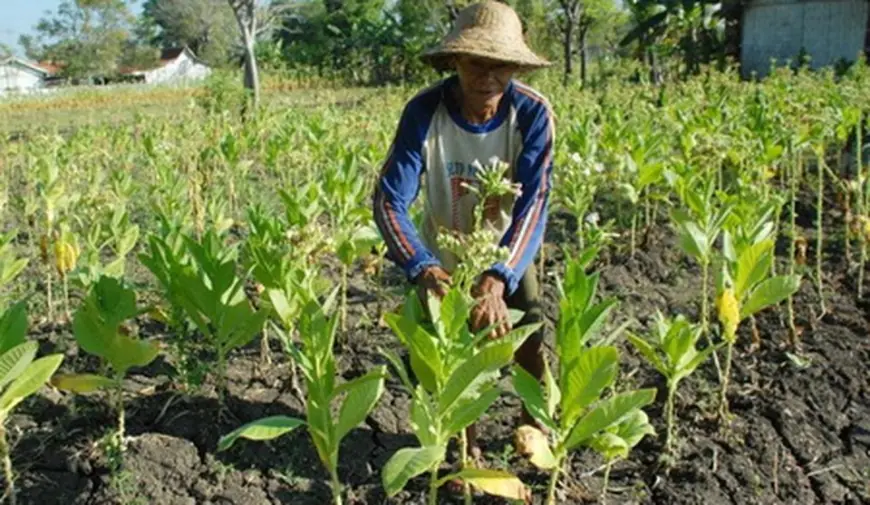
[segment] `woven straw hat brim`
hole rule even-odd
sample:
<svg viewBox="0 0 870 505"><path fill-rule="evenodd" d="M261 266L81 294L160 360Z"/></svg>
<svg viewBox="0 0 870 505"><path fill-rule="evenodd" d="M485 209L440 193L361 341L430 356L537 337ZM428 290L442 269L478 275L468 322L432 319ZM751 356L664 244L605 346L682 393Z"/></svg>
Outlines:
<svg viewBox="0 0 870 505"><path fill-rule="evenodd" d="M451 70L450 61L452 56L464 54L515 64L523 70L532 70L550 66L552 63L538 56L521 40L505 40L500 37L494 37L490 30L475 28L469 28L450 35L441 44L426 52L421 57L423 61L441 71Z"/></svg>

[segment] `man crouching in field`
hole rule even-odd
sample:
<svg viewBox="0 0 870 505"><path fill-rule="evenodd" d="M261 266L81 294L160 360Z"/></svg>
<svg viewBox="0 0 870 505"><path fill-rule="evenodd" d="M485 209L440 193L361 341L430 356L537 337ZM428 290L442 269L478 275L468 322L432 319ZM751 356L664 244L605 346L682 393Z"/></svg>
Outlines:
<svg viewBox="0 0 870 505"><path fill-rule="evenodd" d="M374 198L374 216L392 258L421 291L443 297L454 266L450 255L437 247L438 229L461 231L461 223L470 222L471 206L459 203L470 197L464 183L472 181L478 164L494 157L509 163L513 181L521 186L520 196L504 201L501 246L510 249L507 261L495 264L478 279L472 292L477 300L470 321L475 332L495 324L494 339L510 332L509 307L526 313L519 325L541 322L540 293L533 261L543 242L552 169L554 134L553 114L547 101L536 91L512 78L516 73L550 65L531 51L524 43L520 19L508 5L490 1L466 7L458 16L455 27L437 47L423 55L426 62L437 69L456 71L453 75L415 96L404 108L392 146L376 187ZM539 380L544 370L542 330L530 336L515 355L517 363ZM410 219L409 210L417 195L425 179L425 212L420 234ZM467 436L473 452L477 454L475 430L472 425ZM526 425L535 423L526 411L519 422Z"/></svg>

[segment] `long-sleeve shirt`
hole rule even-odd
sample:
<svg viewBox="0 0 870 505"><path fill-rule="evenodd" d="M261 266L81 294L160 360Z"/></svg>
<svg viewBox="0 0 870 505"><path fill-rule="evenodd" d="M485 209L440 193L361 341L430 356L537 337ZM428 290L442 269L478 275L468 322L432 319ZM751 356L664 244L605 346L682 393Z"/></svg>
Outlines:
<svg viewBox="0 0 870 505"><path fill-rule="evenodd" d="M437 246L437 231L442 228L464 232L469 230L477 197L465 189L465 184L474 181L477 164L487 165L494 156L509 164L512 181L520 185L521 194L502 197L493 223L500 237L499 245L509 249L509 259L492 266L491 270L505 281L508 293L513 293L541 246L546 222L553 159L554 119L549 102L533 89L515 80L510 81L495 116L483 124L472 124L465 120L452 92L454 86L458 86L458 78L454 76L440 82L411 99L405 107L392 145L376 186L373 202L374 218L388 248L389 257L402 268L409 279L414 280L426 267L437 265L451 271L456 265L455 256ZM420 193L424 181L426 195L421 230L417 230L409 214L409 209Z"/></svg>

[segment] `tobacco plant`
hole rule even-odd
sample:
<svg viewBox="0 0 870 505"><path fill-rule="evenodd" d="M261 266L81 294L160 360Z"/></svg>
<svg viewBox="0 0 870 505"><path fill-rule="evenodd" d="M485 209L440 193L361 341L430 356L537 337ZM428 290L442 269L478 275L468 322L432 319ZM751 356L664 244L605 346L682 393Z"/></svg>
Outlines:
<svg viewBox="0 0 870 505"><path fill-rule="evenodd" d="M412 428L421 446L401 449L392 456L381 471L383 484L389 498L395 495L414 477L429 471L428 504L438 504L438 489L447 482L458 480L485 493L515 499L527 499L528 491L520 480L506 472L468 467L465 430L481 416L499 396L500 392L496 385L500 369L510 363L515 352L526 338L538 328L541 324L521 326L499 340L488 340L489 327L478 334L471 333L467 323L471 309L469 296L454 286L440 302L435 296L428 299L428 310L425 310L416 293L412 292L406 298L401 312L387 314L384 319L410 354L410 370L419 382L415 384L411 381L409 371L397 355L389 351L383 351L412 399L410 416ZM449 441L455 438L460 440L461 466L458 472L439 478L438 469L445 460ZM466 502L471 500L466 492Z"/></svg>
<svg viewBox="0 0 870 505"><path fill-rule="evenodd" d="M615 339L616 333L602 336L601 331L615 303L612 299L594 304L598 275L584 272L594 254L594 250L570 261L567 269L555 339L561 369L557 379L546 366L543 385L520 367L514 366L514 387L526 408L540 426L522 426L517 433L517 450L528 457L534 465L550 472L547 499L547 505L556 505L555 495L560 473L570 452L581 447L590 447L600 451L610 461L626 452L637 443L636 437L651 432L646 423L641 422L640 409L655 400L655 389L645 389L606 393L615 384L619 366L619 352L615 346L608 344ZM544 435L540 429L548 431L550 435Z"/></svg>
<svg viewBox="0 0 870 505"><path fill-rule="evenodd" d="M701 306L700 315L702 332L708 344L712 342L708 334L709 292L708 288L710 268L715 258L715 244L732 209L730 204L717 209L714 201L715 181L711 180L701 181L705 186L702 192L695 186L681 179L682 183L678 184L680 196L688 210L674 209L670 216L678 231L680 246L685 253L692 258L701 266L702 272L700 291ZM713 352L713 359L720 377L722 373L717 354Z"/></svg>
<svg viewBox="0 0 870 505"><path fill-rule="evenodd" d="M700 350L697 347L702 331L700 327L691 323L682 316L667 319L659 312L656 316L653 326L645 338L630 333L628 339L632 344L656 370L664 376L667 382L666 421L667 427L665 444L668 454L672 456L676 455L676 437L674 408L676 394L680 382L694 372L714 351L716 347L710 347Z"/></svg>
<svg viewBox="0 0 870 505"><path fill-rule="evenodd" d="M340 384L336 383L336 361L333 352L338 321L338 317L328 315L335 294L322 306L313 298L305 304L298 322L298 330L302 343L301 349L297 348L289 335L276 326L275 330L283 342L286 350L303 372L307 388L305 421L285 416L274 416L253 421L222 437L217 445L219 450L227 450L240 438L255 440L271 440L302 426L306 426L316 448L321 461L330 473L333 504L342 505L342 488L338 473L339 450L342 439L362 422L373 409L383 392L386 367L379 366L359 378Z"/></svg>
<svg viewBox="0 0 870 505"><path fill-rule="evenodd" d="M229 352L250 342L262 329L268 315L268 310L254 310L244 291L244 283L237 273L237 246L224 244L215 231L208 229L200 242L185 234L181 238L187 257L182 256L163 238L153 235L149 239L149 252L140 256L142 262L155 275L162 286L170 303L191 320L217 356L215 375L219 400L223 406L226 389L226 365Z"/></svg>
<svg viewBox="0 0 870 505"><path fill-rule="evenodd" d="M82 350L99 358L111 368L109 376L89 373L58 375L52 382L57 388L84 395L104 388L110 390L116 412L117 426L112 449L122 453L124 445L125 421L123 381L130 368L147 366L158 356L160 349L156 343L140 339L132 335L125 323L145 312L137 308L135 292L120 280L109 276L102 276L91 288L81 307L77 310L73 322L75 338Z"/></svg>
<svg viewBox="0 0 870 505"><path fill-rule="evenodd" d="M27 320L23 305L19 304L0 315L0 456L2 460L5 483L5 489L1 501L6 498L11 505L16 505L15 481L5 423L16 406L37 391L47 382L63 361L63 354L54 354L34 360L38 349L38 343L32 341L26 342Z"/></svg>
<svg viewBox="0 0 870 505"><path fill-rule="evenodd" d="M722 337L726 346L725 367L722 375L720 397L720 415L724 421L728 414L727 390L729 384L733 350L736 339L736 332L740 322L766 308L777 304L793 295L800 287L800 277L796 275L770 276L770 267L773 257L774 240L766 239L746 246L742 251L736 251L736 257L729 254L723 262L721 272L717 279L717 293L716 304L719 320L722 326Z"/></svg>

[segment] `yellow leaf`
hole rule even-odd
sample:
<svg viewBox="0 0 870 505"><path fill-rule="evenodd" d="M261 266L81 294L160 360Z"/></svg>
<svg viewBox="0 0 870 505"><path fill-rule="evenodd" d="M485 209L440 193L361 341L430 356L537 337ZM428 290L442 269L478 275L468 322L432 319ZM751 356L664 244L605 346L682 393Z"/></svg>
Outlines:
<svg viewBox="0 0 870 505"><path fill-rule="evenodd" d="M550 470L556 467L558 463L552 452L546 436L542 431L535 427L530 425L523 425L517 429L515 436L515 444L517 452L522 455L530 458L530 462L537 467L544 470Z"/></svg>
<svg viewBox="0 0 870 505"><path fill-rule="evenodd" d="M506 498L513 500L521 500L527 503L531 501L531 492L521 480L512 474L504 471L484 469L467 469L459 473L459 478L466 482L478 490L491 495Z"/></svg>
<svg viewBox="0 0 870 505"><path fill-rule="evenodd" d="M719 321L723 326L723 336L728 342L733 342L740 319L740 312L739 303L734 294L733 289L727 288L722 293L716 301L718 312Z"/></svg>
<svg viewBox="0 0 870 505"><path fill-rule="evenodd" d="M108 378L102 376L91 374L69 374L65 375L58 375L51 379L51 384L55 387L62 390L80 394L90 393L101 389L115 386L116 382Z"/></svg>

